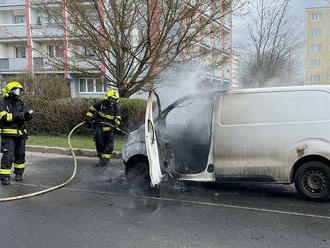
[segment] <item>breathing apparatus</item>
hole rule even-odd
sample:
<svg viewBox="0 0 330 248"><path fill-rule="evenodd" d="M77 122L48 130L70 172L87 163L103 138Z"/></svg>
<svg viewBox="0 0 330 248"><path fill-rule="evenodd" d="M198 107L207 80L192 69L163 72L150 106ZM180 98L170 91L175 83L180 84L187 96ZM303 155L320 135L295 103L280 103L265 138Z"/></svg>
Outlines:
<svg viewBox="0 0 330 248"><path fill-rule="evenodd" d="M23 87L20 83L16 82L9 82L5 88L2 88L2 91L6 98L7 97L18 99L22 96L24 92L24 88Z"/></svg>
<svg viewBox="0 0 330 248"><path fill-rule="evenodd" d="M113 105L118 102L119 98L119 95L117 91L115 90L110 90L104 97L103 99L109 101L107 102L111 104L109 105Z"/></svg>

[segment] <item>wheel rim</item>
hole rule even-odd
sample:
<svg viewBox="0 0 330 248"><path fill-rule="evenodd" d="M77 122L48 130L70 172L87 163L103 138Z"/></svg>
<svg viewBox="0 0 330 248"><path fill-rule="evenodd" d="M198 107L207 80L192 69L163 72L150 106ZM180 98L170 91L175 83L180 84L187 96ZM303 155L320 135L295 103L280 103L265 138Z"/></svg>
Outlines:
<svg viewBox="0 0 330 248"><path fill-rule="evenodd" d="M327 187L327 183L326 176L322 171L316 170L308 170L303 176L302 180L304 188L309 192L315 194L319 194L325 192Z"/></svg>

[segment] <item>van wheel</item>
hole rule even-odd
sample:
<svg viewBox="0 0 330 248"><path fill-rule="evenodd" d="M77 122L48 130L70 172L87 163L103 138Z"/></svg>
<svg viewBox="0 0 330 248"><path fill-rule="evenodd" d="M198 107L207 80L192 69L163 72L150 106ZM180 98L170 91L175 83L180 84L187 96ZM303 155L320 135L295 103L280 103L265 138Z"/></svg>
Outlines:
<svg viewBox="0 0 330 248"><path fill-rule="evenodd" d="M126 168L125 174L126 178L127 181L131 183L141 185L150 186L149 167L148 162L146 161L139 161Z"/></svg>
<svg viewBox="0 0 330 248"><path fill-rule="evenodd" d="M294 179L295 187L299 194L304 198L308 200L319 201L327 201L330 197L330 168L325 163L318 161L311 161L303 164L297 171Z"/></svg>

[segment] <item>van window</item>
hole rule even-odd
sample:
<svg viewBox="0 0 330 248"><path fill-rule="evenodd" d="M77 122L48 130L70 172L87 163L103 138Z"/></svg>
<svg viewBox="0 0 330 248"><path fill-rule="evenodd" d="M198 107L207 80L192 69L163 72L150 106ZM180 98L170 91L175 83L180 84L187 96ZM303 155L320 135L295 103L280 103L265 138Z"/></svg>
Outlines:
<svg viewBox="0 0 330 248"><path fill-rule="evenodd" d="M329 93L321 91L292 91L290 92L273 92L261 93L239 94L229 94L222 97L221 108L220 123L223 125L233 125L256 124L277 123L298 122L319 121L330 120L330 112L329 108L330 104L330 97Z"/></svg>

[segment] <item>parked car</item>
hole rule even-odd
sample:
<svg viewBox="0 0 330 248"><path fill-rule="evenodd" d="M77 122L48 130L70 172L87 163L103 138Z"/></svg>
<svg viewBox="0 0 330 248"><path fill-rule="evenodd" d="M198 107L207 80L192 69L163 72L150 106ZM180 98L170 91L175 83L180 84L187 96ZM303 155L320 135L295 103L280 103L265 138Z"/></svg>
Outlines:
<svg viewBox="0 0 330 248"><path fill-rule="evenodd" d="M330 112L330 86L297 86L295 87L280 87L221 91L208 94L200 94L179 99L162 111L153 111L153 100L156 93L151 91L148 101L145 124L130 134L128 140L123 148L123 158L126 170L126 174L130 179L144 175L144 181L149 179L152 186L159 184L166 173L180 180L232 182L248 182L289 184L294 183L298 193L307 200L325 201L330 198ZM159 106L159 96L157 100Z"/></svg>

